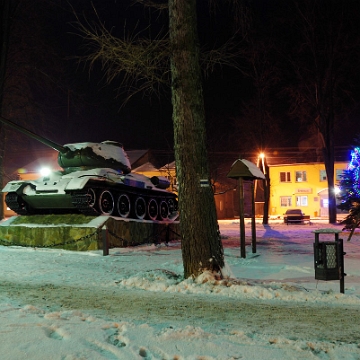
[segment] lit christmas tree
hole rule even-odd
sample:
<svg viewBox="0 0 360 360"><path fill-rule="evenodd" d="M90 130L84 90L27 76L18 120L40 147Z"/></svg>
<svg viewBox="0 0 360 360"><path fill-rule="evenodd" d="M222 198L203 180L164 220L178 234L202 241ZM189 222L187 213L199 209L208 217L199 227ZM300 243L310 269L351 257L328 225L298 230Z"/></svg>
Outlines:
<svg viewBox="0 0 360 360"><path fill-rule="evenodd" d="M351 230L348 240L349 241L354 232L355 228L359 227L360 223L360 147L355 147L351 153L351 160L348 166L348 169L343 172L341 181L339 185L340 187L340 192L338 196L340 203L338 206L339 209L349 211L349 213L345 219L341 223L345 225L344 230Z"/></svg>

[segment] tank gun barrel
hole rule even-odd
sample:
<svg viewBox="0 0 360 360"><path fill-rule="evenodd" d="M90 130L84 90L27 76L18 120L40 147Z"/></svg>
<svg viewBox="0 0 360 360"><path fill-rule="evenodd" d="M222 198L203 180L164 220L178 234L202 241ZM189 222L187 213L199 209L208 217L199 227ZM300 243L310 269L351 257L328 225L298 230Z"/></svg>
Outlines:
<svg viewBox="0 0 360 360"><path fill-rule="evenodd" d="M36 134L29 130L5 118L0 116L0 120L1 122L26 135L46 145L47 146L52 148L59 152L65 154L63 153L69 152L67 148L54 142Z"/></svg>

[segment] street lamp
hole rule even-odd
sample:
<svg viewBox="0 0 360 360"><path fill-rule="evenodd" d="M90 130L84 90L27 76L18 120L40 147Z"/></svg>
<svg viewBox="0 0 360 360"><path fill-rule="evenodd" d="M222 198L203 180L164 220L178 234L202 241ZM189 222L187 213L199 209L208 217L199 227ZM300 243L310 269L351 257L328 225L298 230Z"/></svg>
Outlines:
<svg viewBox="0 0 360 360"><path fill-rule="evenodd" d="M262 152L261 152L258 157L258 162L257 166L261 169L264 174L266 173L265 164L265 154ZM261 162L261 167L260 165Z"/></svg>

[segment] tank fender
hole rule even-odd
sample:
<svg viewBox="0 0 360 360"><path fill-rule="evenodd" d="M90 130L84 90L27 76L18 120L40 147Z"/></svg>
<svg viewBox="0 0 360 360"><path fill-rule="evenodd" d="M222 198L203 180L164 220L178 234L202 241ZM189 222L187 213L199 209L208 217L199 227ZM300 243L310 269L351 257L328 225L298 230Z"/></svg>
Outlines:
<svg viewBox="0 0 360 360"><path fill-rule="evenodd" d="M21 180L15 180L7 183L3 189L0 191L4 193L12 192L21 193L23 188L29 184L28 182L25 182Z"/></svg>
<svg viewBox="0 0 360 360"><path fill-rule="evenodd" d="M69 182L66 187L66 190L79 190L83 189L88 182L88 181L92 179L91 177L75 177L77 178L72 178Z"/></svg>
<svg viewBox="0 0 360 360"><path fill-rule="evenodd" d="M161 176L154 176L150 179L152 183L156 188L164 189L167 189L170 185L170 181L165 177Z"/></svg>

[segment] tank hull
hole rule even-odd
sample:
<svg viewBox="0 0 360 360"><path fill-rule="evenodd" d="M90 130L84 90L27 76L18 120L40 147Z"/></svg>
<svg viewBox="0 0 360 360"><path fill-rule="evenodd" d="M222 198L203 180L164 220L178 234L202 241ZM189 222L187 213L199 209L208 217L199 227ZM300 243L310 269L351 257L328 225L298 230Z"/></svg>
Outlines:
<svg viewBox="0 0 360 360"><path fill-rule="evenodd" d="M53 213L82 213L88 215L110 215L128 218L169 221L176 219L177 215L177 199L175 194L164 189L164 179L151 179L143 175L134 173L127 174L119 173L110 168L97 168L88 170L80 170L68 173L58 171L36 180L24 181L12 181L7 184L2 191L7 193L5 200L8 207L19 215Z"/></svg>

